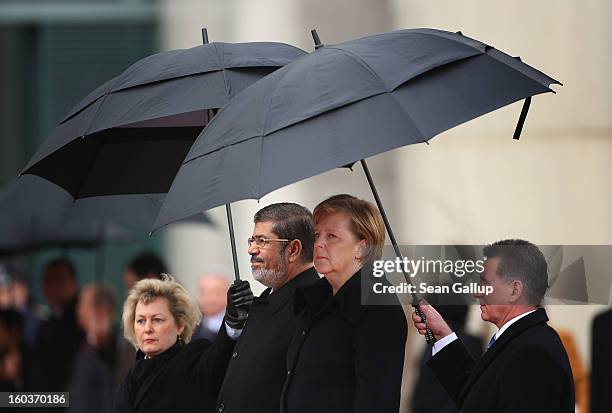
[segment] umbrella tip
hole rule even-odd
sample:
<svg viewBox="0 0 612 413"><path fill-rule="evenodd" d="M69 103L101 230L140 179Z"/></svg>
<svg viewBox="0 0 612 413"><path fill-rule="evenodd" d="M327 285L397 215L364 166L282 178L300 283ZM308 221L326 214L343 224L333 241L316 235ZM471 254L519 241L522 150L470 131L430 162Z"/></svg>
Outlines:
<svg viewBox="0 0 612 413"><path fill-rule="evenodd" d="M463 36L463 33L461 31L457 31L456 34Z"/></svg>
<svg viewBox="0 0 612 413"><path fill-rule="evenodd" d="M203 28L201 29L202 35L203 44L209 44L209 40L207 30L207 28Z"/></svg>
<svg viewBox="0 0 612 413"><path fill-rule="evenodd" d="M312 37L315 44L315 50L319 49L319 48L324 46L321 42L321 41L316 30L317 29L312 29L311 32Z"/></svg>

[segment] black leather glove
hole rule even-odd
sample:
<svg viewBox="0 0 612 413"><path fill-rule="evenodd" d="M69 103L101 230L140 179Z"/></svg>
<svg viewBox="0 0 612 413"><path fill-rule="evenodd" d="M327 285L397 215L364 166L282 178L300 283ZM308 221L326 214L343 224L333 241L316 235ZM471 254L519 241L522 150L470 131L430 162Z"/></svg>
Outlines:
<svg viewBox="0 0 612 413"><path fill-rule="evenodd" d="M230 328L237 329L242 329L247 319L249 311L253 301L253 294L250 288L248 281L240 280L233 283L228 290L227 295L227 306L225 316L225 321Z"/></svg>

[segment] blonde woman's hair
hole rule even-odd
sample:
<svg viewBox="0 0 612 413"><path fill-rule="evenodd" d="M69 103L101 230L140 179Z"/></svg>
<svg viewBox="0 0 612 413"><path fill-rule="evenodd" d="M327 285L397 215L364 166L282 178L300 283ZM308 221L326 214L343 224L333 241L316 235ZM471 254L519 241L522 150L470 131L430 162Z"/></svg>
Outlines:
<svg viewBox="0 0 612 413"><path fill-rule="evenodd" d="M135 312L138 303L147 304L159 298L165 298L168 304L169 310L178 326L183 326L184 328L180 337L185 343L189 342L193 331L196 325L200 322L201 314L193 300L186 290L182 285L175 281L173 277L167 274L162 274L162 279L144 279L136 283L129 293L123 307L123 328L125 338L137 348L138 348L134 330Z"/></svg>
<svg viewBox="0 0 612 413"><path fill-rule="evenodd" d="M350 219L350 228L353 233L358 239L362 239L366 241L366 252L362 258L361 262L370 262L381 258L385 239L385 229L384 222L380 213L376 207L371 203L347 194L341 194L330 197L316 206L313 212L313 220L316 225L322 217L335 213L344 213L348 215Z"/></svg>

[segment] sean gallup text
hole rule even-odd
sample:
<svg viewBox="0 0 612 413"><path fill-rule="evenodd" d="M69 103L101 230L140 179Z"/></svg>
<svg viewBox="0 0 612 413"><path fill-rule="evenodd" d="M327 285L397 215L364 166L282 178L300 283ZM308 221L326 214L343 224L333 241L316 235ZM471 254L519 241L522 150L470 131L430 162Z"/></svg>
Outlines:
<svg viewBox="0 0 612 413"><path fill-rule="evenodd" d="M372 287L375 294L412 294L416 293L423 294L477 294L488 295L493 292L493 287L490 285L481 285L478 283L454 283L450 285L432 285L422 282L416 285L405 282L403 282L397 285L386 285L382 283L374 283Z"/></svg>

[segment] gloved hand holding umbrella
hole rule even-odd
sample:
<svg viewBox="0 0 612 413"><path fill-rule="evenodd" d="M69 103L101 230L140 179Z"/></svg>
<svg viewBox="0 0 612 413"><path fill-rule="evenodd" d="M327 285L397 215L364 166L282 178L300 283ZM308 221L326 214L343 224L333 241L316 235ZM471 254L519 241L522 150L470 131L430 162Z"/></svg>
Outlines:
<svg viewBox="0 0 612 413"><path fill-rule="evenodd" d="M228 326L234 329L242 329L247 320L249 311L253 301L253 294L251 290L248 281L242 280L237 280L229 287L227 294L227 306L224 320Z"/></svg>

